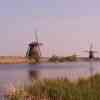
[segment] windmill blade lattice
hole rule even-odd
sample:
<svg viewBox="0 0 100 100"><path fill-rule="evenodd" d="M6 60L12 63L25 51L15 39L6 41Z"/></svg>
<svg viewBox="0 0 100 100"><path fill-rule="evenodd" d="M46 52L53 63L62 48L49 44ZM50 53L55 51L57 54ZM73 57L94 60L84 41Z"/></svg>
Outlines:
<svg viewBox="0 0 100 100"><path fill-rule="evenodd" d="M43 44L39 43L37 32L37 30L35 30L35 41L36 41L39 52L39 53L40 58L42 54L41 52L40 45L41 45Z"/></svg>

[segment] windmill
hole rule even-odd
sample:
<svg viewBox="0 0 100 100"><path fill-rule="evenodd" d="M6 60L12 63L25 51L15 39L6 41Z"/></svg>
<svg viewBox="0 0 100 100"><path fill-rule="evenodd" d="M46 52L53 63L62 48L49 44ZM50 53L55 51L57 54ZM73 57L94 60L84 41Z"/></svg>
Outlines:
<svg viewBox="0 0 100 100"><path fill-rule="evenodd" d="M90 60L95 58L94 54L99 52L93 50L93 44L91 42L89 49L90 50L86 50L83 52L86 52L90 55L88 57Z"/></svg>
<svg viewBox="0 0 100 100"><path fill-rule="evenodd" d="M39 43L38 38L37 32L36 30L34 34L35 36L35 40L30 43L29 42L28 49L26 55L26 57L30 58L28 59L33 59L37 62L39 62L41 55L40 45L42 45L42 43Z"/></svg>

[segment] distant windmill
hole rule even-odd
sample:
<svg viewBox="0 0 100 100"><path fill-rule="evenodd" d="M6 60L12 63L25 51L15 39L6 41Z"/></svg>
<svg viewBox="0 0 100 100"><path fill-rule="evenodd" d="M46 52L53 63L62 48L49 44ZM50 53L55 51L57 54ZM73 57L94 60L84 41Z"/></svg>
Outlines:
<svg viewBox="0 0 100 100"><path fill-rule="evenodd" d="M93 44L91 42L89 50L85 50L84 52L87 52L89 54L88 58L90 59L94 59L95 58L94 54L99 52L93 50Z"/></svg>
<svg viewBox="0 0 100 100"><path fill-rule="evenodd" d="M30 43L28 47L28 49L26 55L29 59L33 59L37 62L39 62L41 55L40 45L42 45L42 43L39 43L38 38L37 31L35 31L34 35L35 33L35 40Z"/></svg>

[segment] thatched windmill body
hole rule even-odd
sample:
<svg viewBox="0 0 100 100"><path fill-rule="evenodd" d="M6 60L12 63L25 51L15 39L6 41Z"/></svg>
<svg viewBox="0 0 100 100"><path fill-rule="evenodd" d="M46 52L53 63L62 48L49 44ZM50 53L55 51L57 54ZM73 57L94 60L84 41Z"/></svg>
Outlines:
<svg viewBox="0 0 100 100"><path fill-rule="evenodd" d="M39 43L38 40L37 32L35 32L35 40L30 43L29 42L28 49L26 55L29 59L33 59L37 62L41 61L40 60L41 54L40 46L43 44L41 43Z"/></svg>

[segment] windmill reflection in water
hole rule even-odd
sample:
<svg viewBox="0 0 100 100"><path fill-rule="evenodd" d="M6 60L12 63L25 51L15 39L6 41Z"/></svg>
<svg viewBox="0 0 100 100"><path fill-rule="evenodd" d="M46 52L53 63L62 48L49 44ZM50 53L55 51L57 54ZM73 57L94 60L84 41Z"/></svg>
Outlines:
<svg viewBox="0 0 100 100"><path fill-rule="evenodd" d="M86 52L89 54L88 59L90 63L90 69L89 67L91 79L91 86L93 86L93 80L94 82L93 77L94 73L93 64L94 60L95 62L95 58L94 54L97 53L98 53L98 51L94 51L93 48L93 44L91 42L89 50L83 51Z"/></svg>

